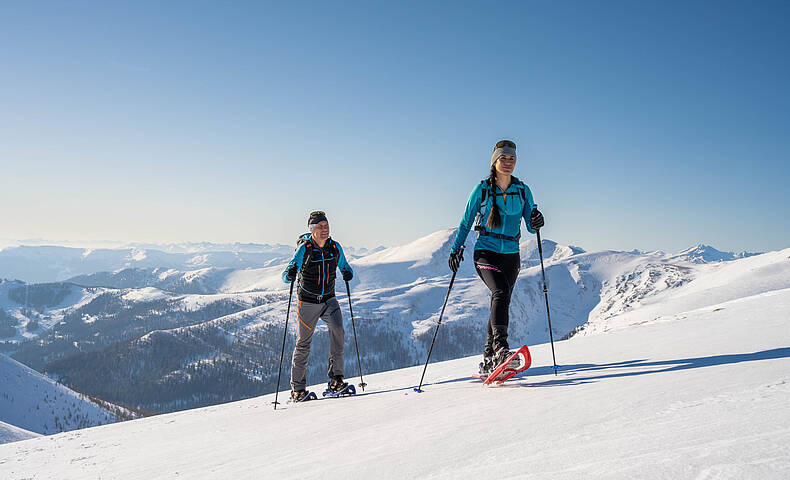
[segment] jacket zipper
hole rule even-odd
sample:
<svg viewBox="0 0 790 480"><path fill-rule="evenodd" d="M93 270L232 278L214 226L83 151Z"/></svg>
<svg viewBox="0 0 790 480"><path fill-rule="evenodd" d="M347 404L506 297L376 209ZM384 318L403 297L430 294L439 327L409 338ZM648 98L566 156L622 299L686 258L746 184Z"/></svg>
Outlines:
<svg viewBox="0 0 790 480"><path fill-rule="evenodd" d="M324 272L325 276L326 276L325 262L324 257L324 255L323 248L321 252L322 258L322 269ZM321 296L323 297L325 291L326 277L324 280L324 282L322 282L322 291Z"/></svg>

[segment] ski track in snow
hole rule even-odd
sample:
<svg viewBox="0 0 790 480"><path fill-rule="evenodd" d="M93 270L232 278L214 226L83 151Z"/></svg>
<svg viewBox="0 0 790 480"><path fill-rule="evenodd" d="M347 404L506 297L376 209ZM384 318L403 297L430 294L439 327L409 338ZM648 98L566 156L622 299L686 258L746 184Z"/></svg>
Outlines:
<svg viewBox="0 0 790 480"><path fill-rule="evenodd" d="M501 387L485 387L471 377L478 360L475 356L429 365L422 394L413 392L423 366L365 376L367 391L345 399L328 399L271 409L274 395L0 445L0 479L72 479L95 478L151 479L180 478L336 478L339 473L346 478L482 478L497 477L571 479L585 478L638 479L790 478L790 289L781 289L677 314L639 325L623 326L604 335L582 335L555 344L561 370L553 375L549 344L532 346L533 367ZM324 384L311 387L320 395Z"/></svg>

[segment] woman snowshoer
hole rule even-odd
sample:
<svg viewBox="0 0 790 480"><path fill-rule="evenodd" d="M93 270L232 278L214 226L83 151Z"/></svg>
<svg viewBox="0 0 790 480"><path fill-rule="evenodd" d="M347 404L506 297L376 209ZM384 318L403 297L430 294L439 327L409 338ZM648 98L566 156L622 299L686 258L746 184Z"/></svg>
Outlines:
<svg viewBox="0 0 790 480"><path fill-rule="evenodd" d="M353 270L347 262L341 245L330 238L328 221L324 212L316 211L310 214L308 221L309 232L300 238L298 248L282 275L283 281L289 283L300 277L298 293L299 303L297 310L297 339L292 358L291 383L293 400L300 401L309 393L306 389L306 371L313 334L319 318L327 323L329 330L330 347L329 352L328 389L334 392L340 392L349 385L343 381L344 371L344 331L341 311L334 290L335 286L336 268L340 268L344 281L350 281L353 277Z"/></svg>
<svg viewBox="0 0 790 480"><path fill-rule="evenodd" d="M480 368L481 375L488 375L509 357L508 330L510 300L520 267L519 244L521 218L525 220L528 232L533 233L544 225L544 219L534 203L530 189L512 174L516 161L516 144L509 140L502 140L497 143L492 154L489 177L479 183L471 193L449 257L449 268L455 273L463 259L463 245L472 226L479 234L474 249L474 261L477 273L491 292L491 303L483 361Z"/></svg>

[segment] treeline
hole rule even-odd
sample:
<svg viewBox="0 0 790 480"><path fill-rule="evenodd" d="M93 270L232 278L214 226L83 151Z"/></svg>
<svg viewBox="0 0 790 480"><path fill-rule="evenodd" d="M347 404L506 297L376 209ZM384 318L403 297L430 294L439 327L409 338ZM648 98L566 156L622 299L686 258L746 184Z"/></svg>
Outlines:
<svg viewBox="0 0 790 480"><path fill-rule="evenodd" d="M252 304L236 299L221 299L187 312L179 299L165 298L147 301L126 301L118 290L101 294L65 315L62 320L36 339L13 346L12 357L35 369L56 376L61 382L77 391L114 403L153 412L166 412L209 405L261 395L275 391L282 343L282 324L264 323L252 328L238 327L252 319L241 316L223 320L216 319L259 305L283 300L282 294L262 295ZM410 320L400 315L361 311L356 314L356 325L364 375L423 363L433 332L431 328L419 335L411 335ZM481 326L459 321L445 324L433 351L432 360L440 361L480 352L483 341ZM308 384L326 382L329 352L328 332L322 321L314 335L307 375ZM353 378L359 375L352 332L347 311L344 315L346 330L346 378ZM290 358L296 339L288 335L280 389L289 389ZM37 290L37 302L55 301L62 289ZM15 319L3 314L0 325L16 326Z"/></svg>
<svg viewBox="0 0 790 480"><path fill-rule="evenodd" d="M251 308L249 304L231 299L218 300L195 310L184 310L179 300L166 298L144 302L132 302L124 301L121 292L109 292L99 295L87 304L70 312L64 316L63 320L34 340L21 343L16 346L12 356L17 360L39 371L44 369L46 363L86 352L104 349L118 343L138 337L152 331L169 329L193 325Z"/></svg>
<svg viewBox="0 0 790 480"><path fill-rule="evenodd" d="M140 338L100 350L83 353L49 363L46 370L74 389L116 403L156 412L166 412L199 407L257 396L275 391L282 338L282 326L267 324L249 332L238 333L230 343L227 335L233 324L212 322L175 332L153 332ZM364 375L418 364L424 361L433 332L428 331L412 340L404 337L402 327L376 317L363 315L356 319ZM445 326L442 337L434 346L433 359L437 361L455 358L479 351L482 340L479 326L452 323ZM308 384L326 382L329 352L328 330L320 327L314 334L307 374ZM352 332L346 334L344 369L347 378L358 377L358 370ZM289 389L290 357L296 339L290 333L287 338L280 389Z"/></svg>
<svg viewBox="0 0 790 480"><path fill-rule="evenodd" d="M47 308L58 306L77 287L66 283L41 283L21 286L12 288L8 291L8 297L19 305L23 305L41 312Z"/></svg>
<svg viewBox="0 0 790 480"><path fill-rule="evenodd" d="M18 324L18 320L14 317L8 314L2 309L0 309L0 338L12 337L16 335L16 327Z"/></svg>

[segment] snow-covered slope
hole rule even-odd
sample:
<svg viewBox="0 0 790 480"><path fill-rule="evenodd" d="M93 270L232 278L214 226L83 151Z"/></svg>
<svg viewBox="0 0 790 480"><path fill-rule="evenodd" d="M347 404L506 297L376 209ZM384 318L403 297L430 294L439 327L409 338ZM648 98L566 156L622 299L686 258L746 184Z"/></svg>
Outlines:
<svg viewBox="0 0 790 480"><path fill-rule="evenodd" d="M280 275L286 262L282 257L266 262L262 268L220 268L210 267L191 270L180 270L172 268L127 268L111 272L102 272L70 278L68 282L83 286L117 288L141 288L152 287L172 293L207 294L249 292L284 289Z"/></svg>
<svg viewBox="0 0 790 480"><path fill-rule="evenodd" d="M40 435L0 421L0 444L9 443L38 437Z"/></svg>
<svg viewBox="0 0 790 480"><path fill-rule="evenodd" d="M719 262L703 265L666 264L663 276L652 271L634 270L642 276L640 281L634 282L633 274L617 277L615 288L605 291L600 304L591 312L589 321L580 328L581 332L588 334L640 323L660 315L675 314L761 293L790 288L790 248L728 262ZM657 286L641 290L649 295L631 295L633 286L651 282Z"/></svg>
<svg viewBox="0 0 790 480"><path fill-rule="evenodd" d="M22 341L35 338L62 320L64 315L69 311L79 308L94 299L101 293L95 290L85 289L75 285L61 283L29 285L19 281L0 280L0 338L9 341Z"/></svg>
<svg viewBox="0 0 790 480"><path fill-rule="evenodd" d="M0 422L31 432L46 434L72 430L111 423L121 420L138 417L131 412L118 406L105 403L101 406L84 395L77 393L4 355L0 355ZM18 436L25 435L24 431L5 429L9 437L14 433Z"/></svg>
<svg viewBox="0 0 790 480"><path fill-rule="evenodd" d="M197 289L198 293L186 294L149 286L141 286L137 288L86 287L68 282L33 284L0 279L0 337L7 345L39 339L48 335L62 338L71 332L62 332L61 336L54 330L67 328L70 322L89 325L112 317L124 312L129 313L139 307L158 302L156 310L162 313L168 310L174 313L179 312L195 312L203 308L226 302L237 302L248 307L256 306L263 295L259 293L241 294L224 294L212 291L209 295L199 294L207 279L199 274L193 276L188 272L173 280L172 286L179 284L186 291ZM101 323L96 326L98 331L89 332L95 338L79 340L106 340L98 337L108 334L111 327L104 329ZM232 277L245 271L228 270L228 276ZM162 272L164 280L172 279L166 272ZM138 312L140 318L145 316L142 312ZM114 301L106 302L110 296Z"/></svg>
<svg viewBox="0 0 790 480"><path fill-rule="evenodd" d="M38 478L80 479L95 478L153 479L163 478L335 478L340 473L345 478L490 478L505 477L567 479L590 478L624 479L727 478L782 479L790 477L790 289L780 289L676 314L662 315L600 335L577 336L556 344L560 375L552 373L550 347L546 344L532 346L533 365L524 375L503 386L487 388L470 377L479 359L470 357L429 365L423 394L411 390L419 380L422 366L366 376L367 390L354 398L322 400L272 409L273 394L223 405L164 415L0 446L0 477L7 479Z"/></svg>

